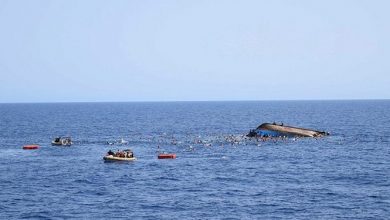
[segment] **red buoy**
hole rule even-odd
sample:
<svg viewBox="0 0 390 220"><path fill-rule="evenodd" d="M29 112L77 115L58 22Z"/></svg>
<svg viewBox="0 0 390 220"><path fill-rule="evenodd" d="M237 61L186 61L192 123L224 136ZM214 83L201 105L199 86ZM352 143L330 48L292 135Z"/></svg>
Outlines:
<svg viewBox="0 0 390 220"><path fill-rule="evenodd" d="M26 150L32 150L40 148L39 147L39 145L27 145L23 146L23 149Z"/></svg>
<svg viewBox="0 0 390 220"><path fill-rule="evenodd" d="M158 157L158 159L176 159L176 154L159 154Z"/></svg>

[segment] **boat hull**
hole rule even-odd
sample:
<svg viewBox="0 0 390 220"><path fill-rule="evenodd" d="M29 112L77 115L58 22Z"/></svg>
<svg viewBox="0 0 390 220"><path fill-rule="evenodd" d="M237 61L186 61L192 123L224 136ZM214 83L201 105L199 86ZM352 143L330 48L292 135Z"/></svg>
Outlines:
<svg viewBox="0 0 390 220"><path fill-rule="evenodd" d="M130 158L117 157L110 155L106 156L104 156L103 159L105 161L134 161L138 158L134 157Z"/></svg>
<svg viewBox="0 0 390 220"><path fill-rule="evenodd" d="M65 144L53 142L50 144L53 146L70 146L73 144L69 143L71 144Z"/></svg>
<svg viewBox="0 0 390 220"><path fill-rule="evenodd" d="M250 130L252 131L246 136L253 137L319 137L329 135L329 133L322 131L313 130L311 129L301 128L289 126L280 125L268 123L264 123L259 126L254 130Z"/></svg>

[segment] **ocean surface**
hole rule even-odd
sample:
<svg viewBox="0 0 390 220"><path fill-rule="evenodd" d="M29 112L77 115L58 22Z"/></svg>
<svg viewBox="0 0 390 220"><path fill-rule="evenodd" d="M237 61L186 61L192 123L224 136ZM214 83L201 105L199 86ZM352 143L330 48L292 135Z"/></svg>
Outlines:
<svg viewBox="0 0 390 220"><path fill-rule="evenodd" d="M138 219L389 219L390 213L390 101L271 101L249 102L192 102L140 103L67 103L45 104L0 104L0 219L110 219L115 218ZM310 138L263 141L245 139L244 134L262 123L275 122L328 131L332 136L316 139ZM131 148L138 160L134 162L106 163L102 158L109 149L117 150ZM68 135L73 138L74 144L70 147L56 147L49 144L54 137ZM177 160L157 160L157 146L163 151L177 153ZM42 147L37 150L22 150L22 146L27 144L38 144ZM106 144L123 139L129 141L128 145Z"/></svg>

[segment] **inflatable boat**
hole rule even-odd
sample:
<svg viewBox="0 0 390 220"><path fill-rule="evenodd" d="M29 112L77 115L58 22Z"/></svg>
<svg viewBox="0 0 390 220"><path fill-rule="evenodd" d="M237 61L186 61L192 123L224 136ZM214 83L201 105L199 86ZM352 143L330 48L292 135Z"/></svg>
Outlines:
<svg viewBox="0 0 390 220"><path fill-rule="evenodd" d="M40 148L39 147L39 145L27 145L23 146L23 149L26 150L32 150Z"/></svg>
<svg viewBox="0 0 390 220"><path fill-rule="evenodd" d="M158 159L176 159L176 154L159 154L158 157Z"/></svg>
<svg viewBox="0 0 390 220"><path fill-rule="evenodd" d="M138 158L134 157L118 157L111 155L107 155L103 157L104 161L134 161Z"/></svg>
<svg viewBox="0 0 390 220"><path fill-rule="evenodd" d="M71 146L73 144L71 138L72 137L58 137L56 138L50 143L54 146Z"/></svg>

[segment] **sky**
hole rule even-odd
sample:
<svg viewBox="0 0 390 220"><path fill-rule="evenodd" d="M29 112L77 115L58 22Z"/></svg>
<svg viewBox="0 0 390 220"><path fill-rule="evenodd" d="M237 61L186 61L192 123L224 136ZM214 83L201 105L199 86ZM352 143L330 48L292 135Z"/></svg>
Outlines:
<svg viewBox="0 0 390 220"><path fill-rule="evenodd" d="M390 1L348 0L299 0L244 0L240 1L218 0L175 1L171 0L81 0L0 0L0 103L35 102L168 101L283 100L374 99L390 99Z"/></svg>

